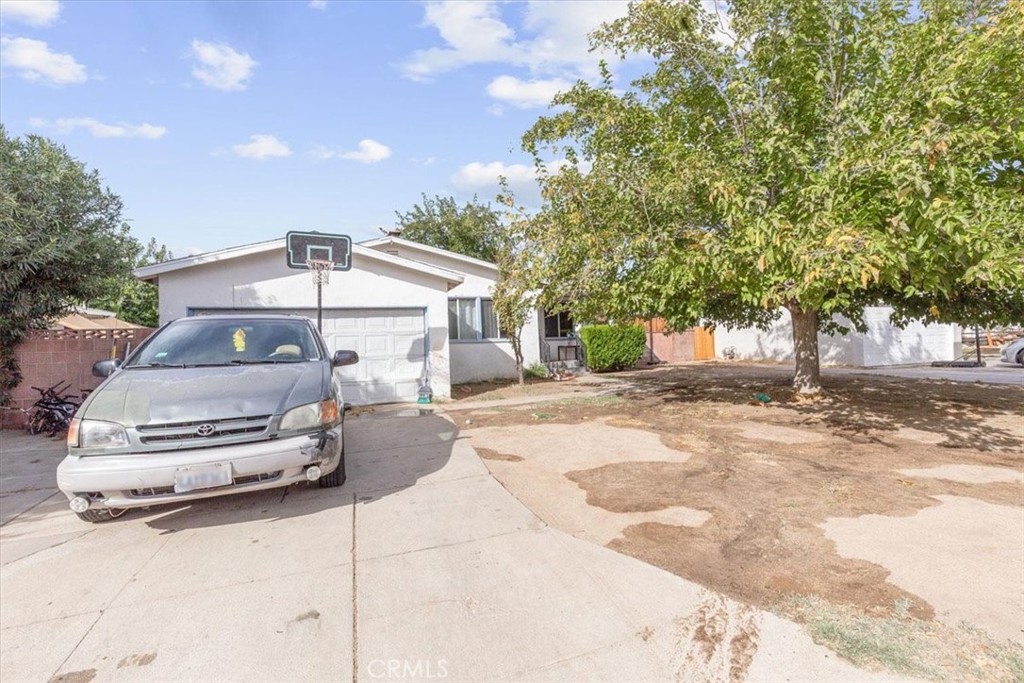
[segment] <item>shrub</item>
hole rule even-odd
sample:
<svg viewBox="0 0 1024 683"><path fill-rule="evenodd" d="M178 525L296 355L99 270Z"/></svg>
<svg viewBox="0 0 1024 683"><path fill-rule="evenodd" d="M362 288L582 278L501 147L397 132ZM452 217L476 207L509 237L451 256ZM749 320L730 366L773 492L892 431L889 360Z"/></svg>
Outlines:
<svg viewBox="0 0 1024 683"><path fill-rule="evenodd" d="M542 363L536 362L525 369L524 373L527 378L536 379L543 379L549 377L549 372L547 367Z"/></svg>
<svg viewBox="0 0 1024 683"><path fill-rule="evenodd" d="M603 372L625 369L634 366L644 353L646 335L642 325L623 324L621 325L595 325L581 328L580 337L585 349L587 366L594 372Z"/></svg>

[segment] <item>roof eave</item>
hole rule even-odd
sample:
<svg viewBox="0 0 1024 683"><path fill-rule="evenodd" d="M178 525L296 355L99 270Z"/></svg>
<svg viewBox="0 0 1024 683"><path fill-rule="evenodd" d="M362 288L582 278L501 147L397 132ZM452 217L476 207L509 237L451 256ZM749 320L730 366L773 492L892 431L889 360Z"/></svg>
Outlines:
<svg viewBox="0 0 1024 683"><path fill-rule="evenodd" d="M412 249L450 258L497 272L499 269L497 265L491 262L432 246L397 237L385 236L387 237L376 238L359 243L359 245L374 249L381 246L391 245L402 246Z"/></svg>

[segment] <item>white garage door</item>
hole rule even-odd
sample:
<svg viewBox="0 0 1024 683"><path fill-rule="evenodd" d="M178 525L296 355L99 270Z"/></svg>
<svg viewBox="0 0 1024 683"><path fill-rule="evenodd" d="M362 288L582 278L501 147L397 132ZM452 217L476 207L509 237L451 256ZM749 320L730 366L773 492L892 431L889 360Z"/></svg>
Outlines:
<svg viewBox="0 0 1024 683"><path fill-rule="evenodd" d="M357 351L361 360L358 364L341 368L335 372L342 381L345 401L357 405L416 400L419 388L426 374L426 341L423 309L328 309L323 311L323 335L332 354L337 350L348 349ZM193 309L192 315L224 313L292 313L302 315L316 321L316 310L246 309Z"/></svg>

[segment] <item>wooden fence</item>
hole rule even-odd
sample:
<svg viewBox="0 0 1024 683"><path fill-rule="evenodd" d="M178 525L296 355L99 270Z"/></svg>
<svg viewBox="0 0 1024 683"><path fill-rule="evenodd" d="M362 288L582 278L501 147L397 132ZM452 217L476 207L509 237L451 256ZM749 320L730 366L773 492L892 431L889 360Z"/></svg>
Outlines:
<svg viewBox="0 0 1024 683"><path fill-rule="evenodd" d="M641 363L647 362L653 353L654 360L667 363L715 359L714 337L712 332L702 327L691 328L682 332L666 332L667 327L664 318L655 318L647 320L639 319L635 323L642 325L648 333L648 345Z"/></svg>

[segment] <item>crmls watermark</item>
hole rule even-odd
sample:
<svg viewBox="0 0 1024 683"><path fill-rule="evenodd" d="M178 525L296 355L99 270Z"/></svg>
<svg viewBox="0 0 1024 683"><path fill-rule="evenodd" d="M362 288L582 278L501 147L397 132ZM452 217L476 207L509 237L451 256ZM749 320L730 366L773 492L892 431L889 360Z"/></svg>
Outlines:
<svg viewBox="0 0 1024 683"><path fill-rule="evenodd" d="M376 679L394 680L415 679L420 680L443 679L448 676L447 659L431 660L375 659L370 661L367 667L367 671L370 677Z"/></svg>

